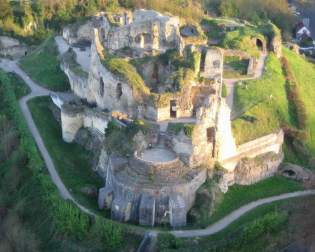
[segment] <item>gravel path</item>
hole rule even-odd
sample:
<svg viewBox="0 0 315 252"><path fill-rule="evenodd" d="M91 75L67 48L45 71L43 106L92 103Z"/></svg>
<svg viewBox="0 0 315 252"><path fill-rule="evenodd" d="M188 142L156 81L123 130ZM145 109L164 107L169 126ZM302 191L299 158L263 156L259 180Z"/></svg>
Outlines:
<svg viewBox="0 0 315 252"><path fill-rule="evenodd" d="M33 119L30 111L28 107L27 102L31 99L41 96L48 96L53 92L38 85L18 66L16 61L12 61L4 59L1 59L0 64L0 68L8 72L13 72L20 76L31 89L31 93L23 97L19 100L19 104L22 112L26 120L28 126L34 139L43 158L45 163L53 182L56 186L60 194L63 199L72 201L76 205L84 212L90 215L94 216L95 214L77 202L72 196L62 181L56 169L52 159L45 145Z"/></svg>

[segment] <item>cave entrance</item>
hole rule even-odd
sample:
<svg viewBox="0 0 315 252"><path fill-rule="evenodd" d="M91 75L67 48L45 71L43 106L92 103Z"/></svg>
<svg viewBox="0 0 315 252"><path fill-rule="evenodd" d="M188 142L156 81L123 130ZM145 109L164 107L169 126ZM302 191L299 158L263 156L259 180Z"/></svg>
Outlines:
<svg viewBox="0 0 315 252"><path fill-rule="evenodd" d="M175 100L171 100L170 103L170 117L172 118L176 118L177 116L177 101Z"/></svg>
<svg viewBox="0 0 315 252"><path fill-rule="evenodd" d="M259 50L263 51L264 49L263 43L262 40L258 39L256 39L256 45Z"/></svg>
<svg viewBox="0 0 315 252"><path fill-rule="evenodd" d="M216 144L215 133L215 127L211 127L207 128L207 141L208 143L212 143L213 146L211 155L213 159L215 157L215 153L216 149L215 148Z"/></svg>

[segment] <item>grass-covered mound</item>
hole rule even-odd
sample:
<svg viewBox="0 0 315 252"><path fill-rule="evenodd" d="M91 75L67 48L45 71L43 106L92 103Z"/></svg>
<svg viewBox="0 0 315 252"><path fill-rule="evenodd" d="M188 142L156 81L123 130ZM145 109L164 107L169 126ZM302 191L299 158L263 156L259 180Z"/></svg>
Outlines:
<svg viewBox="0 0 315 252"><path fill-rule="evenodd" d="M28 55L22 59L20 63L23 70L35 81L40 85L45 87L54 91L64 91L69 89L69 83L67 77L60 68L60 61L58 58L58 51L57 46L53 37L51 37L46 40L36 49Z"/></svg>
<svg viewBox="0 0 315 252"><path fill-rule="evenodd" d="M281 64L279 60L271 53L266 60L265 71L261 79L245 81L237 84L235 91L233 115L240 118L238 118L232 122L233 131L237 144L240 144L279 130L283 121L294 126L295 116L290 114L286 91L286 83Z"/></svg>

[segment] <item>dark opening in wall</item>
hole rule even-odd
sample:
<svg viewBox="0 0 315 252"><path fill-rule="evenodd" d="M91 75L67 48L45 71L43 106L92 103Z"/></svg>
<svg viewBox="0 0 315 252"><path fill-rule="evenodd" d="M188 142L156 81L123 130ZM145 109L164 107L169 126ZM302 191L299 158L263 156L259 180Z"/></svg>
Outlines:
<svg viewBox="0 0 315 252"><path fill-rule="evenodd" d="M119 100L121 97L123 93L122 91L122 87L121 83L118 83L116 89L116 98Z"/></svg>
<svg viewBox="0 0 315 252"><path fill-rule="evenodd" d="M256 39L256 46L257 46L259 50L263 51L264 47L263 49L263 43L260 39Z"/></svg>
<svg viewBox="0 0 315 252"><path fill-rule="evenodd" d="M171 100L170 103L170 117L172 118L176 118L177 116L177 101L175 100Z"/></svg>
<svg viewBox="0 0 315 252"><path fill-rule="evenodd" d="M209 127L211 128L207 128L207 139L208 143L212 143L213 146L212 151L212 158L216 157L215 156L215 148L216 144L215 133L215 127Z"/></svg>
<svg viewBox="0 0 315 252"><path fill-rule="evenodd" d="M100 95L103 96L104 94L104 82L102 76L100 79Z"/></svg>

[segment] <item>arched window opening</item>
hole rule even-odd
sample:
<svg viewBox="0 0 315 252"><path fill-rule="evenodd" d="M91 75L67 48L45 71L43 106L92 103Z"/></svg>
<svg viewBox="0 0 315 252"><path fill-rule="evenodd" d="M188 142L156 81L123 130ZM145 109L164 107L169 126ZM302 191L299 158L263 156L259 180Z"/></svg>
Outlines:
<svg viewBox="0 0 315 252"><path fill-rule="evenodd" d="M102 76L100 79L100 88L99 92L100 90L100 95L103 96L104 94L104 82Z"/></svg>
<svg viewBox="0 0 315 252"><path fill-rule="evenodd" d="M116 89L116 98L119 100L121 97L123 93L122 91L122 87L121 83L118 83Z"/></svg>

